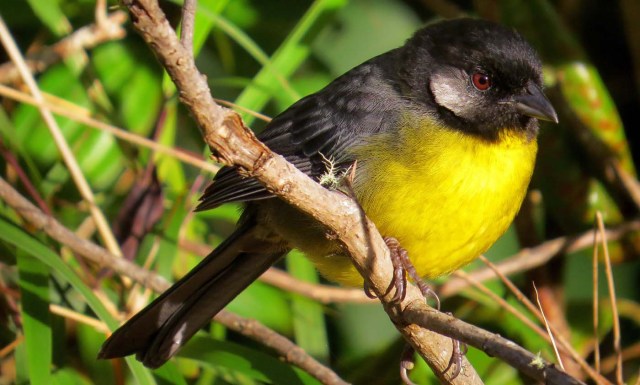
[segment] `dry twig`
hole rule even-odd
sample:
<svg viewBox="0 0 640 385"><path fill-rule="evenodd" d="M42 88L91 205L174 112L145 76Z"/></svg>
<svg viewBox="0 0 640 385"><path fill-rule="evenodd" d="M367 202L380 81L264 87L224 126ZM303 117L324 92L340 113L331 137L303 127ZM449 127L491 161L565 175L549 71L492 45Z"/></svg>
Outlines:
<svg viewBox="0 0 640 385"><path fill-rule="evenodd" d="M564 236L549 240L535 247L523 249L514 255L496 264L497 271L504 275L508 275L517 273L528 270L541 265L545 263L560 253L570 253L588 248L593 246L593 236L590 230L576 236ZM611 229L605 231L608 240L612 241L620 239L631 232L640 230L640 220L631 220ZM450 296L460 292L469 286L463 279L457 277L455 272L454 277L440 287L438 291L440 295ZM495 278L494 271L488 267L470 273L474 279L480 282Z"/></svg>
<svg viewBox="0 0 640 385"><path fill-rule="evenodd" d="M53 104L47 101L43 102L39 102L32 97L26 94L9 87L0 84L0 95L39 107L44 107L57 114L69 118L86 125L109 133L120 139L134 144L139 146L148 148L156 152L170 156L205 171L214 174L219 171L219 167L195 156L186 151L169 147L140 135L135 134L118 127L105 123L84 114L78 113L78 109L70 108Z"/></svg>
<svg viewBox="0 0 640 385"><path fill-rule="evenodd" d="M43 106L39 106L39 111L45 123L51 134L64 162L68 169L72 179L76 185L81 196L88 204L90 213L95 222L102 239L109 250L116 255L120 255L120 251L119 246L114 236L104 215L100 209L95 203L95 198L90 186L84 176L77 161L50 110ZM6 50L8 55L16 66L23 80L36 101L43 104L44 98L33 76L27 67L23 57L19 50L4 21L0 15L0 39Z"/></svg>
<svg viewBox="0 0 640 385"><path fill-rule="evenodd" d="M592 268L592 299L593 303L592 307L593 313L594 347L594 354L595 368L596 372L601 373L600 362L600 352L599 323L599 280L598 276L599 272L598 265L598 249L599 251L598 242L598 236L597 223L594 223L593 236Z"/></svg>
<svg viewBox="0 0 640 385"><path fill-rule="evenodd" d="M600 233L605 261L605 268L608 288L612 311L613 325L613 338L614 350L617 358L616 371L616 380L618 385L624 384L623 375L621 341L620 326L614 282L607 242L602 214L598 211L596 214L596 219L599 233Z"/></svg>
<svg viewBox="0 0 640 385"><path fill-rule="evenodd" d="M123 38L126 34L123 25L127 19L126 13L120 11L112 13L105 18L103 22L98 22L78 29L68 36L51 46L45 47L27 56L25 60L27 67L34 75L43 71L47 68L65 58L75 53L90 49L105 42ZM11 62L0 65L0 84L8 84L13 82L19 80L21 76L15 63Z"/></svg>
<svg viewBox="0 0 640 385"><path fill-rule="evenodd" d="M540 302L538 291L534 282L533 287L536 295L536 299L538 306L539 311L544 322L550 342L554 350L555 355L558 362L561 368L565 370L561 355L560 354L557 347L554 336L543 310L543 308Z"/></svg>
<svg viewBox="0 0 640 385"><path fill-rule="evenodd" d="M183 46L188 53L190 57L193 57L193 46L194 28L195 16L197 5L197 0L184 0L184 3L182 9L181 37L181 42Z"/></svg>
<svg viewBox="0 0 640 385"><path fill-rule="evenodd" d="M567 352L576 363L598 384L610 384L610 382L591 367L563 336L562 334L558 333L553 325L549 325L550 330L552 330L563 352ZM493 271L515 297L542 323L546 323L541 313L525 295L503 274L499 271L496 265L495 265L485 257L481 256L481 260Z"/></svg>

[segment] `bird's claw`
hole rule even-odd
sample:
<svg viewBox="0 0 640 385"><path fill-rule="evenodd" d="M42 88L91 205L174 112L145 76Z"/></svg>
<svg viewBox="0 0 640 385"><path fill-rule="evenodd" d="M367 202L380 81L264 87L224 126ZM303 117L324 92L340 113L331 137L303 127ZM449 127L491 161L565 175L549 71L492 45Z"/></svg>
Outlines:
<svg viewBox="0 0 640 385"><path fill-rule="evenodd" d="M435 308L440 311L440 301L434 290L420 277L408 256L408 252L400 244L398 240L392 237L385 237L384 240L389 249L392 262L394 269L394 275L387 292L395 287L395 294L392 300L395 304L401 302L406 297L407 276L416 283L421 292L426 299L433 298L436 304Z"/></svg>
<svg viewBox="0 0 640 385"><path fill-rule="evenodd" d="M403 350L400 363L400 375L402 380L405 385L416 385L408 378L408 372L413 369L415 365L414 356L414 350L412 346L408 344L406 344Z"/></svg>

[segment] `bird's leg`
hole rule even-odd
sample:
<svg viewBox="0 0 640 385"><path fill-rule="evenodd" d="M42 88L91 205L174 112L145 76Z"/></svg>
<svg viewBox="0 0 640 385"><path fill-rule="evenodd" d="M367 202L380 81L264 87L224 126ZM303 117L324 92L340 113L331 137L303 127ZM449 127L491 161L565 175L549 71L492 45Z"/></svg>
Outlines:
<svg viewBox="0 0 640 385"><path fill-rule="evenodd" d="M410 344L406 344L403 350L401 358L400 367L400 375L402 380L405 385L416 385L408 378L408 372L413 369L415 365L414 356L415 350Z"/></svg>
<svg viewBox="0 0 640 385"><path fill-rule="evenodd" d="M457 378L461 371L462 367L462 360L467 351L467 344L462 344L459 340L451 339L453 345L452 354L447 367L444 371L444 373L448 372L452 367L454 372L452 372L449 380L452 381ZM415 351L411 345L406 344L403 350L400 363L400 375L402 380L405 385L416 385L408 378L408 372L415 367L414 355Z"/></svg>
<svg viewBox="0 0 640 385"><path fill-rule="evenodd" d="M439 298L435 292L418 274L415 268L409 258L408 253L400 244L396 238L390 237L383 237L390 251L391 260L394 267L394 277L390 285L396 288L396 294L393 299L394 302L399 302L403 300L406 294L406 275L416 284L426 300L430 297L434 299L436 303L436 309L440 311L440 302Z"/></svg>
<svg viewBox="0 0 640 385"><path fill-rule="evenodd" d="M387 290L388 293L393 288L395 288L395 294L391 301L395 303L398 303L405 299L406 291L406 287L407 283L406 272L403 261L408 259L408 255L405 249L401 247L397 239L390 237L383 237L384 240L390 252L390 256L393 267L393 278Z"/></svg>
<svg viewBox="0 0 640 385"><path fill-rule="evenodd" d="M418 287L426 299L432 297L436 303L436 309L439 310L441 305L439 298L430 286L421 278L410 260L406 249L402 248L398 240L392 237L385 237L384 240L390 250L390 254L394 269L394 276L388 290L395 287L396 293L391 301L398 302L403 300L406 294L407 275ZM454 369L449 380L456 379L462 370L463 358L467 351L467 347L459 341L452 338L451 340L453 345L451 358L447 367L444 372ZM413 385L408 376L408 371L414 367L414 363L413 356L414 350L411 346L407 344L403 353L400 365L400 372L403 382L407 385ZM372 294L365 285L365 291L370 297Z"/></svg>
<svg viewBox="0 0 640 385"><path fill-rule="evenodd" d="M453 368L453 372L451 374L451 380L455 379L459 375L461 371L463 362L463 358L467 352L468 348L466 344L462 343L458 340L452 338L451 340L453 345L452 350L452 354L447 367L444 372L446 373L449 369ZM449 312L445 314L451 315L451 313Z"/></svg>
<svg viewBox="0 0 640 385"><path fill-rule="evenodd" d="M392 262L394 269L393 274L393 278L387 290L387 294L394 287L396 291L392 301L398 303L404 299L406 294L407 275L415 282L426 300L431 297L436 301L436 309L439 310L441 305L439 298L435 292L418 274L415 268L409 258L408 253L400 244L396 238L390 237L383 237L385 243L389 249ZM459 374L462 368L462 360L467 350L466 345L461 344L458 340L452 339L453 347L451 358L445 372L452 367L454 368L451 379L455 379ZM415 385L408 377L408 371L413 369L414 365L414 350L411 345L406 344L402 356L400 366L400 375L405 385ZM355 161L346 173L343 179L343 184L346 188L345 194L351 196L359 206L353 187L356 173L357 163ZM365 279L364 286L364 292L370 298L378 298L372 291Z"/></svg>

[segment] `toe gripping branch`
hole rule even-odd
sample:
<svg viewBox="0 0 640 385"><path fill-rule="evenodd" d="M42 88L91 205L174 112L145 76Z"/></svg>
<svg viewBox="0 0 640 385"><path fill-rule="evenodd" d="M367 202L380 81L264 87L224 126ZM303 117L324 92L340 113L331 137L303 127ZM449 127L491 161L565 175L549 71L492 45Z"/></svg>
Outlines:
<svg viewBox="0 0 640 385"><path fill-rule="evenodd" d="M402 247L397 239L392 237L384 237L384 241L389 249L394 271L393 278L385 294L389 293L393 289L395 289L395 293L392 299L393 303L399 303L405 298L407 289L407 275L418 287L425 298L433 298L435 302L435 308L440 311L441 304L439 298L433 289L419 276L408 255L408 252ZM452 369L450 380L454 380L461 372L463 363L463 358L467 351L467 346L459 341L451 338L452 344L452 354L447 367L445 373ZM415 350L411 345L407 344L402 354L400 365L400 375L404 384L409 385L415 385L408 377L408 372L415 366L414 357ZM365 283L365 292L368 297L372 298L376 298L376 296Z"/></svg>
<svg viewBox="0 0 640 385"><path fill-rule="evenodd" d="M391 302L398 303L405 299L407 287L407 275L418 287L425 298L433 298L436 304L435 308L440 311L440 302L439 298L433 289L419 276L408 255L407 250L402 247L397 239L392 237L384 237L384 241L389 249L391 259L393 266L393 278L387 290L387 293L395 288L395 294ZM365 292L368 297L372 298L376 298L375 294L371 292L370 288L365 283Z"/></svg>

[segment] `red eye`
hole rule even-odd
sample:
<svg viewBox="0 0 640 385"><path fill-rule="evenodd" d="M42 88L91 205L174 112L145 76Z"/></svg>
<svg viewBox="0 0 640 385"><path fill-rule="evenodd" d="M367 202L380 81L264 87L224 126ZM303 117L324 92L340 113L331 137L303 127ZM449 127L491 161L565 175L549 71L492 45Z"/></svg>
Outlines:
<svg viewBox="0 0 640 385"><path fill-rule="evenodd" d="M485 91L491 88L492 84L491 78L486 74L481 72L476 72L472 74L471 79L474 86L474 87L480 91Z"/></svg>

